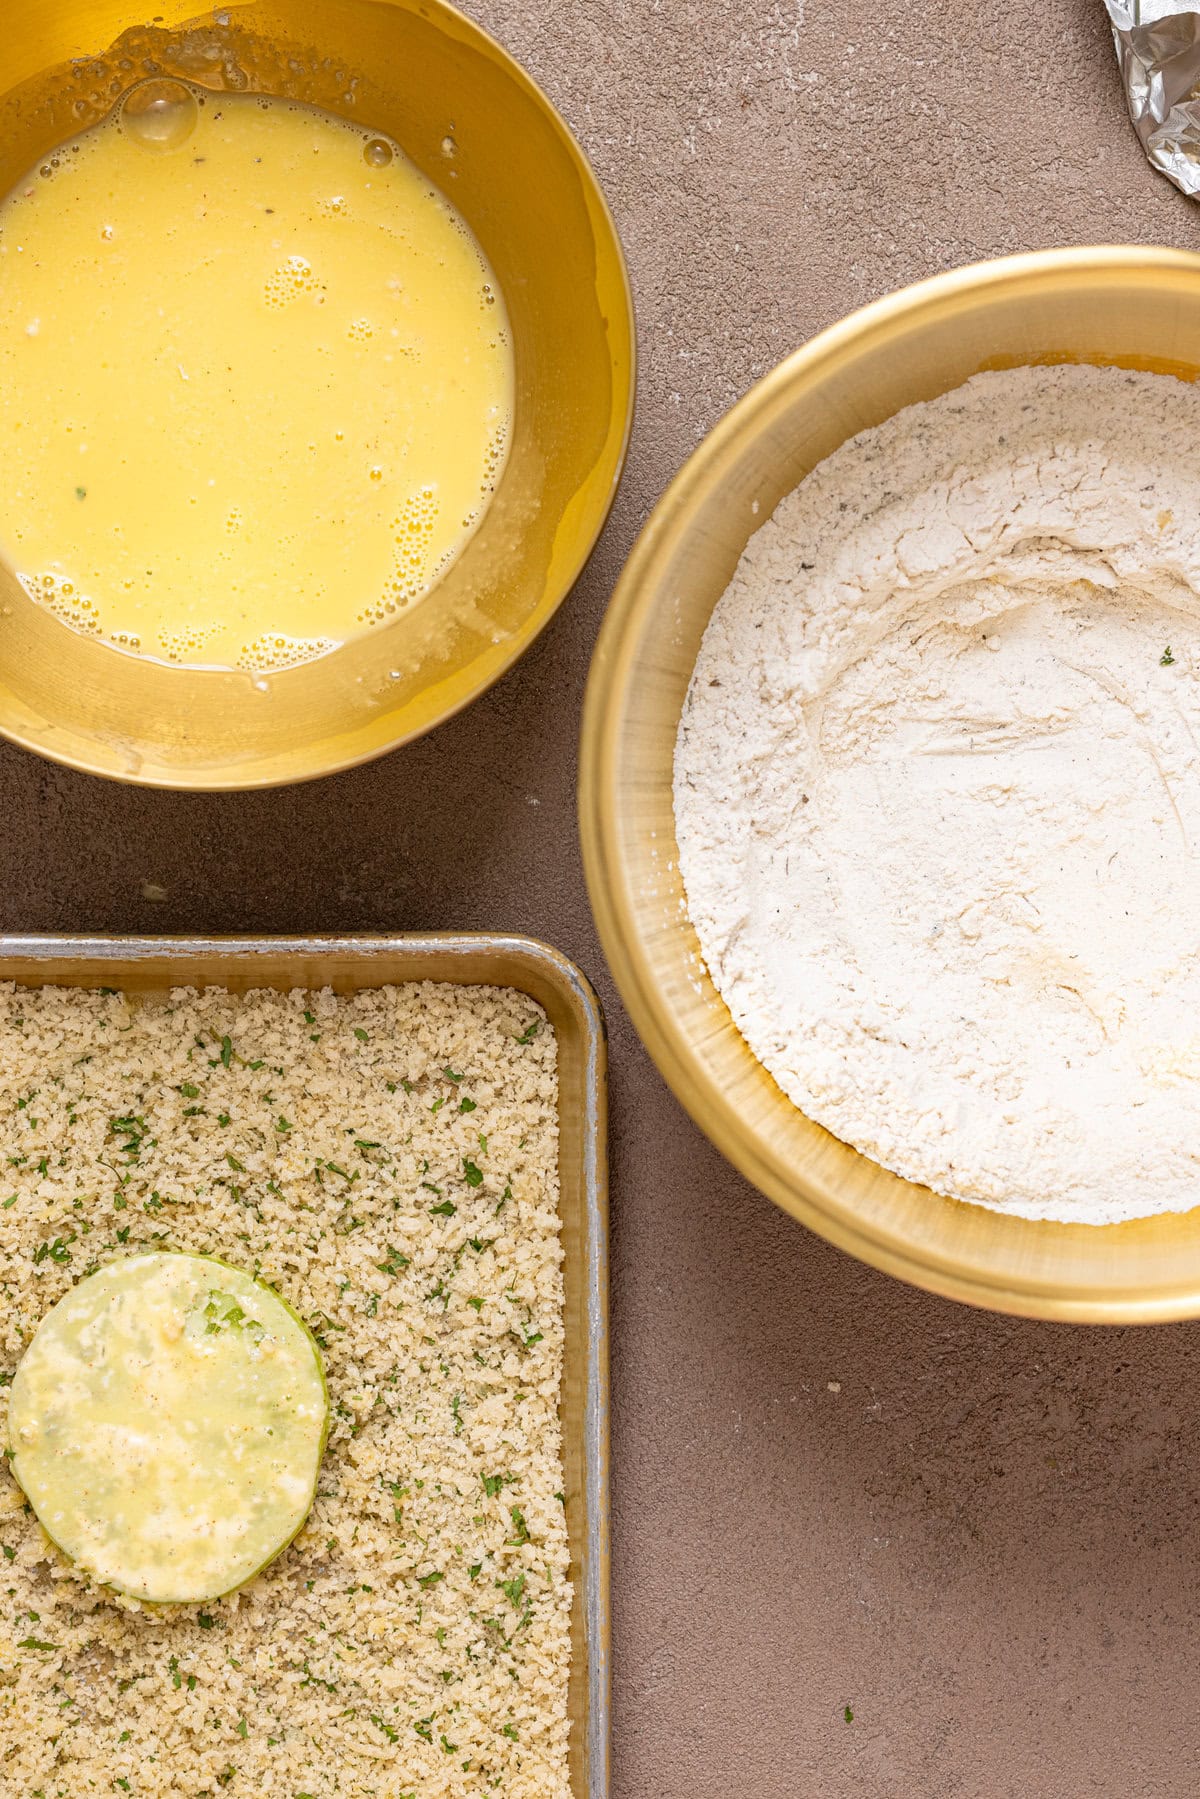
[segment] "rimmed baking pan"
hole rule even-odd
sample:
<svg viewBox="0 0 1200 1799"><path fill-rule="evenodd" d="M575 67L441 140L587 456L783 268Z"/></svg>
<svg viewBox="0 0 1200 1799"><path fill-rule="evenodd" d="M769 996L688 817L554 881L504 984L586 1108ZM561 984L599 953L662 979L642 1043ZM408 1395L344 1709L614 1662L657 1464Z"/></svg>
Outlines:
<svg viewBox="0 0 1200 1799"><path fill-rule="evenodd" d="M257 988L359 990L420 980L517 988L545 1008L558 1046L560 1211L564 1254L565 1338L561 1415L573 1592L569 1698L571 1787L576 1799L607 1799L609 1786L610 1619L609 1606L609 1437L606 1040L600 1004L585 977L566 958L540 942L515 935L450 935L205 937L0 936L0 981L26 986L112 987L152 996L178 986L219 986L238 993Z"/></svg>

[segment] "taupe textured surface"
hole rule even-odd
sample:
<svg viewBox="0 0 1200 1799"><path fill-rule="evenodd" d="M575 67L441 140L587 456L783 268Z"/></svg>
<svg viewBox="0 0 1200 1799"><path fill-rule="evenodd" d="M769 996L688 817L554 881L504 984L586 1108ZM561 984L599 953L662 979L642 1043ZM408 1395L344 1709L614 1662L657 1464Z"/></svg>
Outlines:
<svg viewBox="0 0 1200 1799"><path fill-rule="evenodd" d="M1147 166L1127 121L1100 0L925 0L472 0L471 8L541 79L593 156L625 237L640 304L643 366L639 419L626 483L597 556L552 628L502 687L431 738L368 769L302 790L242 797L178 797L107 787L3 748L2 928L24 930L498 928L536 932L574 956L602 987L613 1031L615 1458L616 1799L1151 1799L1200 1789L1200 1577L1193 1545L1200 1468L1193 1423L1200 1372L1200 1329L1098 1332L988 1318L918 1294L853 1264L789 1222L724 1166L673 1103L638 1046L604 975L582 888L573 817L576 724L587 660L607 594L637 529L673 469L731 401L796 343L853 306L927 272L1006 251L1078 241L1152 241L1200 249L1200 213Z"/></svg>

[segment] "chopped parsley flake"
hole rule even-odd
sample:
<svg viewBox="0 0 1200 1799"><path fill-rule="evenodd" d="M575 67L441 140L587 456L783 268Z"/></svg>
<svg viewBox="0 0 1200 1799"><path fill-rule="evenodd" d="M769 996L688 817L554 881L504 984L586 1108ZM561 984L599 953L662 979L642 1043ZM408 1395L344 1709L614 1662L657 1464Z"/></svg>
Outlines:
<svg viewBox="0 0 1200 1799"><path fill-rule="evenodd" d="M61 1266L72 1260L68 1245L76 1240L76 1233L72 1232L65 1238L56 1237L50 1242L43 1242L33 1253L33 1261L36 1266L48 1258Z"/></svg>
<svg viewBox="0 0 1200 1799"><path fill-rule="evenodd" d="M129 1114L110 1119L109 1126L110 1134L120 1139L117 1150L124 1155L127 1162L134 1163L138 1161L143 1143L149 1134L145 1118L140 1115Z"/></svg>

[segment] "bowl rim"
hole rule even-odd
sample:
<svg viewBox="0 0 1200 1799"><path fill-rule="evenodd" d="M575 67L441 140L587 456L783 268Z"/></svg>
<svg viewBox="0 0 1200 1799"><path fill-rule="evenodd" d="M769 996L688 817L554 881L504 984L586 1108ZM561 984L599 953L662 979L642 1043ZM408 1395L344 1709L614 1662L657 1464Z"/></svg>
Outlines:
<svg viewBox="0 0 1200 1799"><path fill-rule="evenodd" d="M624 416L620 417L616 381L610 422L619 421L620 431L613 450L610 482L590 530L580 540L578 551L553 585L548 583L543 595L555 595L543 612L541 607L506 640L502 652L454 701L426 722L408 726L387 741L333 757L318 768L302 768L284 773L246 774L235 762L207 769L174 771L160 767L135 774L120 772L65 749L22 727L0 724L0 738L63 767L121 785L182 792L242 792L272 790L322 780L380 759L442 727L505 678L555 617L571 593L593 553L610 516L623 478L636 412L639 378L639 358L636 307L628 262L613 212L592 163L567 121L540 84L489 30L447 0L386 0L391 4L444 24L489 52L512 80L530 96L551 124L576 172L611 248L623 303L621 318L629 347Z"/></svg>
<svg viewBox="0 0 1200 1799"><path fill-rule="evenodd" d="M639 1036L664 1079L695 1123L732 1165L766 1196L806 1227L871 1266L934 1294L1003 1313L1052 1321L1113 1324L1163 1322L1200 1316L1200 1283L1194 1280L1123 1292L1080 1283L1069 1287L1036 1275L1020 1281L964 1266L937 1248L914 1246L902 1236L849 1214L833 1183L795 1172L786 1180L776 1169L755 1128L733 1107L694 1049L688 1033L661 992L639 921L639 908L625 876L619 808L615 800L622 728L622 697L629 687L645 620L653 613L661 574L705 501L719 488L747 438L756 434L809 372L852 351L859 340L904 317L964 297L975 299L1048 275L1074 280L1102 274L1148 279L1173 276L1200 282L1200 253L1149 246L1100 245L1033 251L972 263L922 279L865 304L818 332L763 376L728 410L681 466L647 520L619 579L601 628L585 694L580 750L579 825L587 888L603 953Z"/></svg>

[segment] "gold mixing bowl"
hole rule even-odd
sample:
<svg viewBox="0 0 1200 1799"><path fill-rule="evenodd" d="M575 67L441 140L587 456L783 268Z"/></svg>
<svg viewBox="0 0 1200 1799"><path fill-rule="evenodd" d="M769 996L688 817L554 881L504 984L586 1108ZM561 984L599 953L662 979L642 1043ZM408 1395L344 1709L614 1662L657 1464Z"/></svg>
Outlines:
<svg viewBox="0 0 1200 1799"><path fill-rule="evenodd" d="M635 347L629 285L614 225L587 161L544 94L491 39L442 0L257 0L189 20L187 12L147 21L147 0L41 0L11 10L0 49L0 191L5 191L53 147L106 114L124 91L148 73L175 75L211 88L286 94L391 134L464 215L498 275L512 328L516 391L510 454L495 496L475 536L432 593L411 610L316 662L256 682L247 674L166 668L87 639L29 600L8 570L0 570L0 734L82 770L152 785L198 789L245 788L305 779L359 763L424 733L476 697L516 660L551 617L581 569L607 514L622 467L633 404Z"/></svg>
<svg viewBox="0 0 1200 1799"><path fill-rule="evenodd" d="M816 337L762 380L712 432L669 488L635 548L608 612L591 674L584 717L580 807L588 883L604 948L635 1025L674 1092L720 1150L762 1191L810 1228L871 1264L941 1294L1021 1315L1079 1321L1141 1322L1200 1316L1200 1210L1107 1227L1032 1222L946 1199L881 1169L802 1115L751 1054L707 973L687 915L674 830L672 764L678 721L702 634L751 534L812 468L848 438L911 403L936 397L983 369L1067 361L1112 364L1196 379L1200 372L1200 257L1166 250L1100 247L1019 256L948 273L871 305Z"/></svg>

